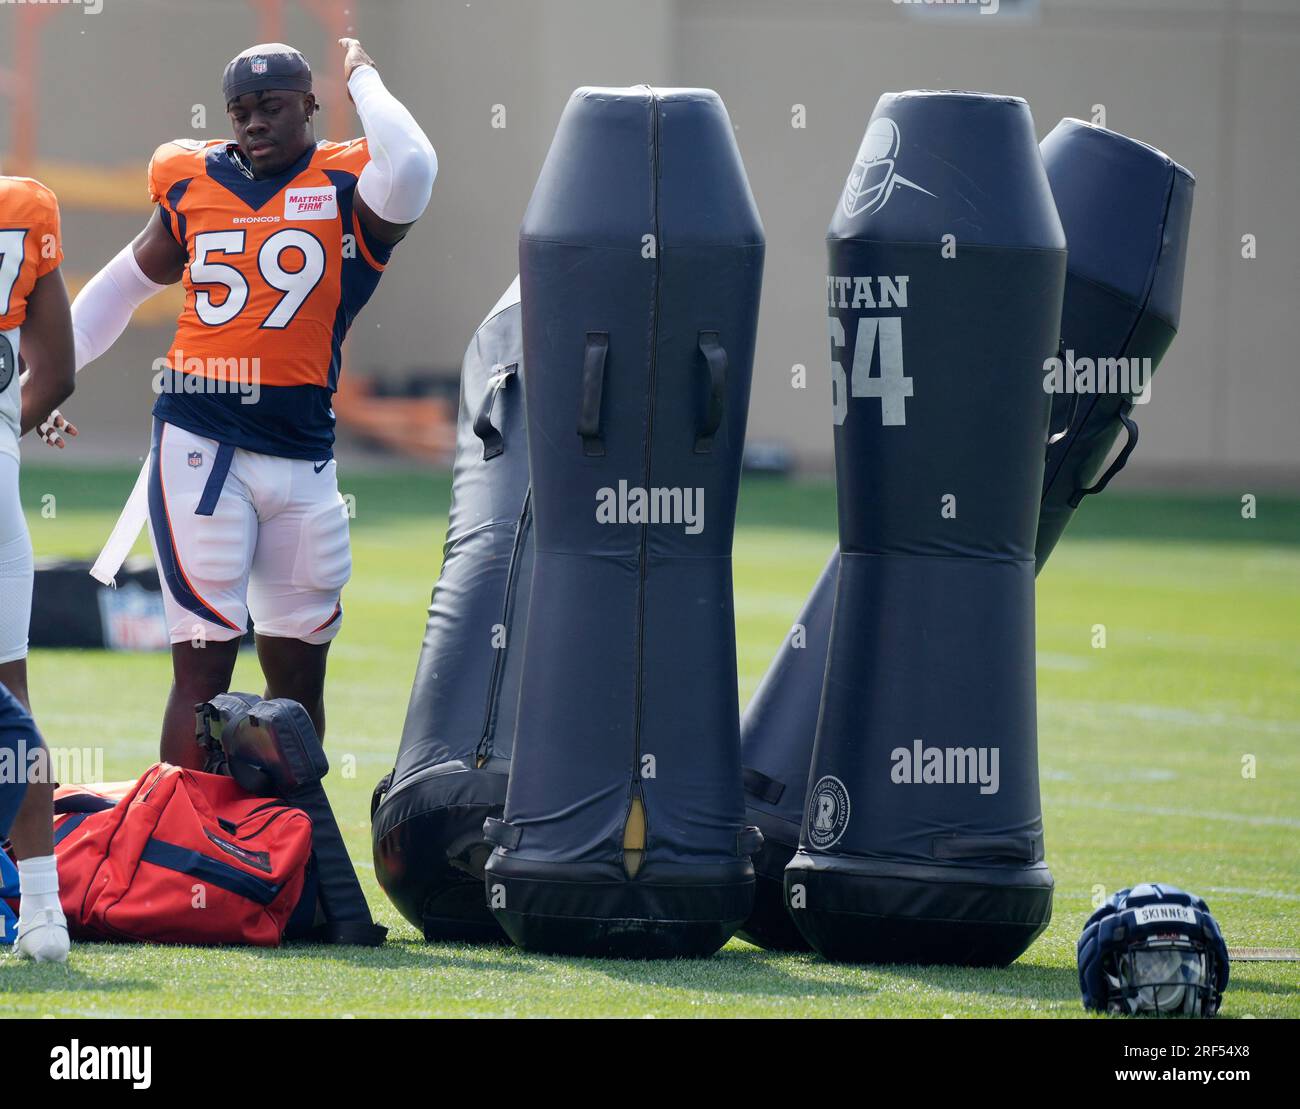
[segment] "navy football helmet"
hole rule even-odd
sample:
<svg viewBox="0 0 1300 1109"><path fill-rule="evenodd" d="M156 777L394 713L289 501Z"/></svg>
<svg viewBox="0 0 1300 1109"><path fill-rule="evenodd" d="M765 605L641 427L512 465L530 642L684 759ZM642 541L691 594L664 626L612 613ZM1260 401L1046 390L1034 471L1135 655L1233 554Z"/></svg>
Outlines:
<svg viewBox="0 0 1300 1109"><path fill-rule="evenodd" d="M1215 1016L1229 977L1229 954L1219 926L1202 899L1173 886L1145 883L1116 893L1087 920L1076 951L1084 1007L1108 1013Z"/></svg>

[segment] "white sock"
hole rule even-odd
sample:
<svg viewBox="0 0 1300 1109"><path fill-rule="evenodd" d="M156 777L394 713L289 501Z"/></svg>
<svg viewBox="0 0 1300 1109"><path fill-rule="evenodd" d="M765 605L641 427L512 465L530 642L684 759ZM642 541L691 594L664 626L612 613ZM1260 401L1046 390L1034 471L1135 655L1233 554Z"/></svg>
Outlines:
<svg viewBox="0 0 1300 1109"><path fill-rule="evenodd" d="M19 860L18 864L20 892L20 920L29 920L47 908L61 911L59 897L59 887L56 855L50 855Z"/></svg>

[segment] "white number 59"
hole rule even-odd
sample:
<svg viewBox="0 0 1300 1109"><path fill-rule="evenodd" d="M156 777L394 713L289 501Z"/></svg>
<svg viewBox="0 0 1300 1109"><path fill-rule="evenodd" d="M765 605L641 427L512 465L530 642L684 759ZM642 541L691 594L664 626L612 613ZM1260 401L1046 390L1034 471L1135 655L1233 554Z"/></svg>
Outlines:
<svg viewBox="0 0 1300 1109"><path fill-rule="evenodd" d="M270 236L258 250L257 261L259 273L268 286L284 294L259 326L271 329L283 329L289 324L321 279L325 270L325 251L319 240L302 229L284 229ZM195 289L195 307L200 320L208 326L219 326L229 322L241 313L248 301L249 285L242 271L224 262L210 260L210 256L229 256L243 254L245 246L245 232L240 230L199 233L194 240L194 258L189 267L191 284L225 288L226 294L220 303L214 303L210 289ZM299 270L286 270L282 263L283 252L294 247L301 251L304 262Z"/></svg>

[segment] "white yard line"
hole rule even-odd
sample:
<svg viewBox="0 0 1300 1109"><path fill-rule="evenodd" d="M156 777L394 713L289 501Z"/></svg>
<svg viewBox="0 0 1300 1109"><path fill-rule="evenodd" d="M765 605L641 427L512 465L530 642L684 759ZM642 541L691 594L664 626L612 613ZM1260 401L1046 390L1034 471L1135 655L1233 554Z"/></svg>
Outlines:
<svg viewBox="0 0 1300 1109"><path fill-rule="evenodd" d="M1300 894L1264 889L1256 889L1233 887L1217 887L1211 886L1206 888L1212 893L1221 893L1230 895L1249 896L1291 902L1300 902Z"/></svg>
<svg viewBox="0 0 1300 1109"><path fill-rule="evenodd" d="M1050 807L1081 807L1113 812L1184 818L1200 822L1211 821L1245 824L1253 826L1271 826L1291 828L1300 828L1300 819L1286 817L1223 812L1198 809L1182 809L1167 807L1117 803L1085 799L1069 795L1051 798Z"/></svg>
<svg viewBox="0 0 1300 1109"><path fill-rule="evenodd" d="M1218 711L1208 712L1150 704L1134 703L1097 703L1043 699L1040 706L1044 714L1083 715L1094 719L1115 718L1140 720L1148 722L1240 731L1250 731L1264 734L1300 736L1300 721L1265 719Z"/></svg>

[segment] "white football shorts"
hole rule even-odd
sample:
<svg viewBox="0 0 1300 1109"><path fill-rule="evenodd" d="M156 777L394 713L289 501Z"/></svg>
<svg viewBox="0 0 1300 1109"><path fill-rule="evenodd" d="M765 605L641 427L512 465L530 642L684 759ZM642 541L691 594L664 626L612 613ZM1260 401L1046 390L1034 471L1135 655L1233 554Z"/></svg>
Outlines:
<svg viewBox="0 0 1300 1109"><path fill-rule="evenodd" d="M0 664L27 657L34 575L33 548L21 506L19 492L19 463L16 456L0 451Z"/></svg>
<svg viewBox="0 0 1300 1109"><path fill-rule="evenodd" d="M341 591L351 575L348 510L338 490L335 463L277 457L227 446L155 419L148 483L150 529L172 642L234 639L246 631L250 611L258 634L321 644L334 638L341 623Z"/></svg>

